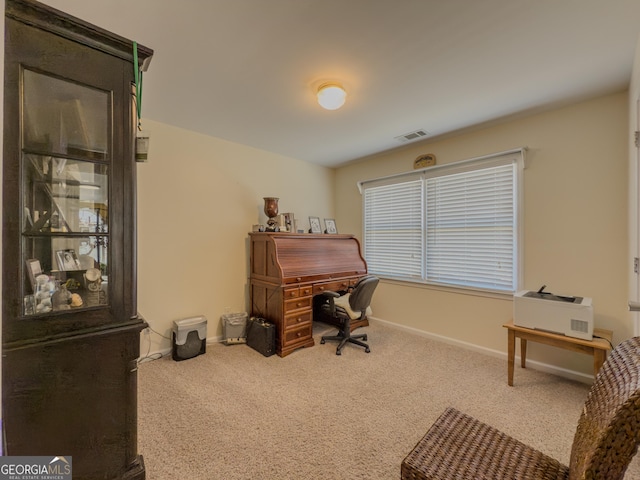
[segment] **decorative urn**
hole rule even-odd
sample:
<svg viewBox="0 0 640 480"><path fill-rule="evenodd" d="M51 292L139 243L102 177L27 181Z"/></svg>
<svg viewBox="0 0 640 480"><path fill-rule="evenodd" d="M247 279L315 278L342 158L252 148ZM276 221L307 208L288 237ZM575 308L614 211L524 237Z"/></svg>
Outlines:
<svg viewBox="0 0 640 480"><path fill-rule="evenodd" d="M264 211L269 219L267 222L267 226L266 230L272 232L279 231L275 217L278 215L278 202L279 198L275 197L264 197Z"/></svg>

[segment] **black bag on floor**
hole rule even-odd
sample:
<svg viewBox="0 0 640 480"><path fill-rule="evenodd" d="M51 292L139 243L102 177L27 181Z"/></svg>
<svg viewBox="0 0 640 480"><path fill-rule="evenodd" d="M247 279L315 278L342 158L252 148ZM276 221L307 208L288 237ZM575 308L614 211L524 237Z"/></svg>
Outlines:
<svg viewBox="0 0 640 480"><path fill-rule="evenodd" d="M275 342L275 333L276 328L274 324L268 322L264 319L256 317L251 317L249 320L246 331L246 344L267 357L273 355L276 349Z"/></svg>

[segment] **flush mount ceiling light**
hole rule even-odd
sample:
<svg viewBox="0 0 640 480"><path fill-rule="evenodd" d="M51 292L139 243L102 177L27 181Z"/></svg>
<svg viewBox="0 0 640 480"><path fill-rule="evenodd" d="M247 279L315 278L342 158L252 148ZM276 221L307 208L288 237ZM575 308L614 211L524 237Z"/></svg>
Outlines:
<svg viewBox="0 0 640 480"><path fill-rule="evenodd" d="M346 92L340 85L333 83L328 83L320 86L317 93L318 103L324 108L328 110L336 110L343 106L346 100Z"/></svg>

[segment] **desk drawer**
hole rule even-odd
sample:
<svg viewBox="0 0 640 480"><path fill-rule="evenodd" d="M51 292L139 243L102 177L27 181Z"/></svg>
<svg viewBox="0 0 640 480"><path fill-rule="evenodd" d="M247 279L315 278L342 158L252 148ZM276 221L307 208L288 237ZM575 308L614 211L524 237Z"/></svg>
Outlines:
<svg viewBox="0 0 640 480"><path fill-rule="evenodd" d="M310 324L312 320L312 311L302 312L297 314L293 314L285 316L284 321L284 329L286 329L309 323Z"/></svg>
<svg viewBox="0 0 640 480"><path fill-rule="evenodd" d="M303 298L298 298L291 300L285 300L284 305L284 311L285 313L296 310L305 309L311 309L312 303L312 297L307 297Z"/></svg>
<svg viewBox="0 0 640 480"><path fill-rule="evenodd" d="M290 287L284 288L284 300L301 297L311 296L313 292L313 289L311 285L304 285L306 286L294 287Z"/></svg>
<svg viewBox="0 0 640 480"><path fill-rule="evenodd" d="M314 295L320 294L325 291L332 291L336 292L343 291L347 290L349 286L354 283L350 283L349 279L342 279L344 280L315 284L313 287L313 291Z"/></svg>
<svg viewBox="0 0 640 480"><path fill-rule="evenodd" d="M313 291L313 289L311 285L304 285L306 286L301 286L299 289L299 296L301 297L308 296L312 295Z"/></svg>
<svg viewBox="0 0 640 480"><path fill-rule="evenodd" d="M305 341L312 337L312 324L307 324L298 328L292 329L285 331L282 337L282 341L284 346Z"/></svg>
<svg viewBox="0 0 640 480"><path fill-rule="evenodd" d="M284 288L284 298L285 300L293 298L298 298L300 295L299 288L297 287L290 287L288 288Z"/></svg>

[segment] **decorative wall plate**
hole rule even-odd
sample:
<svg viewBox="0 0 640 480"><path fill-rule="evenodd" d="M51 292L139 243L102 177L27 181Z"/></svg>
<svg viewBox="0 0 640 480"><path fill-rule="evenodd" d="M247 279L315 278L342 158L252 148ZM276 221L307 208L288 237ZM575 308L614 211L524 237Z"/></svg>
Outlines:
<svg viewBox="0 0 640 480"><path fill-rule="evenodd" d="M88 281L97 281L101 276L101 272L99 269L95 268L91 268L86 271L86 277Z"/></svg>
<svg viewBox="0 0 640 480"><path fill-rule="evenodd" d="M436 156L433 154L422 154L415 159L413 163L414 169L418 169L433 166L436 164Z"/></svg>

